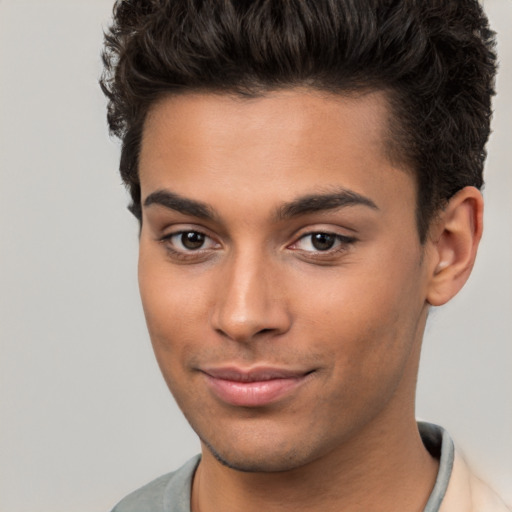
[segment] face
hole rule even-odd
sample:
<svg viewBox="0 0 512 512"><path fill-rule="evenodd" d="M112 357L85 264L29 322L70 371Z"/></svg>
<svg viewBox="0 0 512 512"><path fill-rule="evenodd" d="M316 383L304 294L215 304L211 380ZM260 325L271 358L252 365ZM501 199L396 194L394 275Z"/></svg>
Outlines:
<svg viewBox="0 0 512 512"><path fill-rule="evenodd" d="M176 400L205 447L225 464L247 471L279 471L295 468L345 450L354 440L413 417L414 387L418 355L426 314L427 271L415 221L415 181L410 173L392 166L387 156L385 139L388 113L385 98L380 92L357 97L341 97L294 89L250 99L210 94L190 94L164 99L154 106L145 124L140 160L143 220L140 242L139 279L143 305L154 350L165 379Z"/></svg>

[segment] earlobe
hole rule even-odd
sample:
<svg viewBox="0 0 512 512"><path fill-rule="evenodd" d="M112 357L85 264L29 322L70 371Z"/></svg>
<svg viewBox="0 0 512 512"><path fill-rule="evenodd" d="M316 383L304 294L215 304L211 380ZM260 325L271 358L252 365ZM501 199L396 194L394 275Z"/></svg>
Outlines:
<svg viewBox="0 0 512 512"><path fill-rule="evenodd" d="M483 199L479 190L469 186L462 189L453 196L432 227L429 243L432 250L430 277L427 296L428 303L435 306L443 305L456 295L466 282L473 267L483 227Z"/></svg>

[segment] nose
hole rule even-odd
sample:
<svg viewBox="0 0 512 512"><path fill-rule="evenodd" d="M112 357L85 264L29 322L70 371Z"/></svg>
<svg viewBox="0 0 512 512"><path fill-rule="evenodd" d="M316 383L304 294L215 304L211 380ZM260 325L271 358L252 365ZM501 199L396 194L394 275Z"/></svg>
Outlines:
<svg viewBox="0 0 512 512"><path fill-rule="evenodd" d="M232 340L239 342L249 342L264 335L270 337L285 333L290 328L291 320L285 296L278 269L263 255L250 254L246 255L235 256L223 266L215 295L215 302L211 318L212 326L216 331Z"/></svg>

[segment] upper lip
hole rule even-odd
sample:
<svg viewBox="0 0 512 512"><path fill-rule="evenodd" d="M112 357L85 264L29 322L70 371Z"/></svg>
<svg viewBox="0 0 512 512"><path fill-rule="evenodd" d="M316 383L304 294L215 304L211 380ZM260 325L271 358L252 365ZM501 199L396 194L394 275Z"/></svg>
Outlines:
<svg viewBox="0 0 512 512"><path fill-rule="evenodd" d="M287 379L298 378L306 376L312 370L297 370L273 367L256 367L248 369L244 369L232 366L227 366L223 367L211 367L202 369L203 372L213 378L238 382L254 382L278 379Z"/></svg>

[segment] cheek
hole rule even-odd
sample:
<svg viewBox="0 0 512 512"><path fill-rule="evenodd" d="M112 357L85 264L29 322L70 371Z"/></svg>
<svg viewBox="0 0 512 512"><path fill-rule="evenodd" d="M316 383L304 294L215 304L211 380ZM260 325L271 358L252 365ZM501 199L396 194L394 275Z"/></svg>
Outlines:
<svg viewBox="0 0 512 512"><path fill-rule="evenodd" d="M139 258L139 287L146 321L156 356L160 363L160 359L168 353L176 355L187 347L190 342L198 339L202 326L198 319L204 317L205 285L199 286L198 280L185 277L179 268L175 272L170 264L161 257L155 257L141 246Z"/></svg>
<svg viewBox="0 0 512 512"><path fill-rule="evenodd" d="M347 372L355 376L370 378L374 375L394 372L399 367L403 365L418 335L418 327L424 305L418 282L421 277L417 258L411 256L406 265L403 261L399 264L392 258L383 264L383 255L374 264L363 267L355 264L344 269L337 269L330 275L322 276L314 285L308 287L309 293L306 300L302 302L302 316L308 318L311 332L315 332L320 345L331 353L332 360Z"/></svg>
<svg viewBox="0 0 512 512"><path fill-rule="evenodd" d="M191 382L188 370L188 362L197 354L197 340L206 339L203 325L198 321L204 308L201 302L202 294L199 289L185 282L178 272L173 272L168 262L150 258L141 250L139 261L139 284L141 297L148 330L156 359L164 379L181 409L187 409L187 404L195 404L196 398L191 391L192 386L182 384Z"/></svg>

